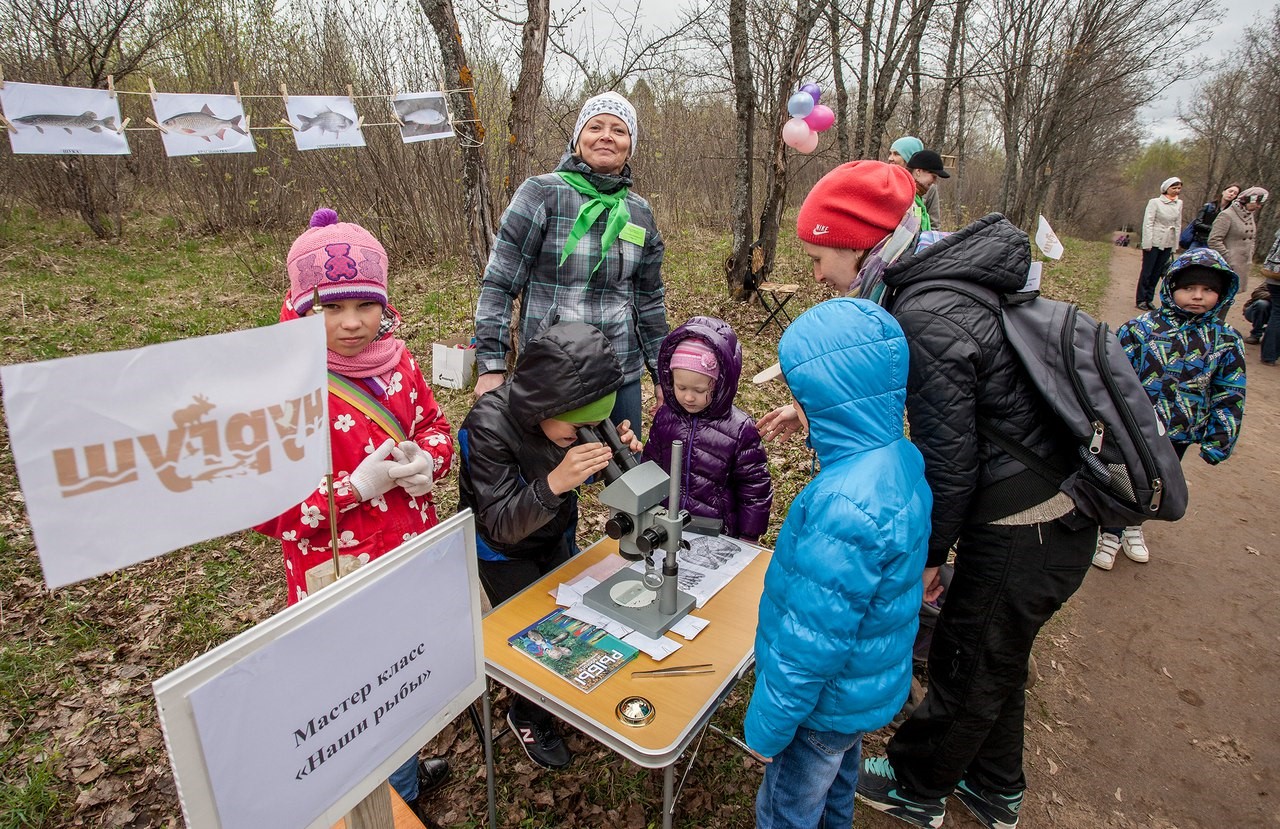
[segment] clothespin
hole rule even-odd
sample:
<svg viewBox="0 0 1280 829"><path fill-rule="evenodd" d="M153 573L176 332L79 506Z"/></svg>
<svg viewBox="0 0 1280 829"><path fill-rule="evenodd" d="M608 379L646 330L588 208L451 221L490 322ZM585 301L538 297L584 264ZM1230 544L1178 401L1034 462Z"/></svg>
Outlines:
<svg viewBox="0 0 1280 829"><path fill-rule="evenodd" d="M362 129L364 122L364 116L358 116L357 123L357 130Z"/></svg>
<svg viewBox="0 0 1280 829"><path fill-rule="evenodd" d="M242 101L240 87L238 81L233 81L233 88L235 97L237 100L237 102L243 103Z"/></svg>
<svg viewBox="0 0 1280 829"><path fill-rule="evenodd" d="M247 132L253 128L250 125L250 116L248 112L245 112L243 118L243 124L244 128Z"/></svg>
<svg viewBox="0 0 1280 829"><path fill-rule="evenodd" d="M4 89L4 84L3 71L2 66L0 66L0 89Z"/></svg>
<svg viewBox="0 0 1280 829"><path fill-rule="evenodd" d="M0 115L0 124L3 124L3 127L9 132L16 133L17 131L16 127L6 118L2 115Z"/></svg>
<svg viewBox="0 0 1280 829"><path fill-rule="evenodd" d="M292 123L291 121L281 118L279 123L295 131L299 131L300 128Z"/></svg>
<svg viewBox="0 0 1280 829"><path fill-rule="evenodd" d="M116 93L114 89L114 82L113 75L108 74L107 79L107 86L110 99L116 99Z"/></svg>
<svg viewBox="0 0 1280 829"><path fill-rule="evenodd" d="M349 99L354 99L353 88L353 84L346 84L347 95Z"/></svg>
<svg viewBox="0 0 1280 829"><path fill-rule="evenodd" d="M117 130L118 134L123 135L127 127L131 120L131 117L125 117L120 124Z"/></svg>
<svg viewBox="0 0 1280 829"><path fill-rule="evenodd" d="M147 116L144 120L149 124L165 134L167 134L171 131L167 127Z"/></svg>
<svg viewBox="0 0 1280 829"><path fill-rule="evenodd" d="M285 104L289 103L288 102L288 93L287 86L285 82L281 82L279 85L279 90Z"/></svg>
<svg viewBox="0 0 1280 829"><path fill-rule="evenodd" d="M148 83L149 93L150 98L154 105L157 101L157 92L154 86L154 84L151 78L148 78L147 83Z"/></svg>

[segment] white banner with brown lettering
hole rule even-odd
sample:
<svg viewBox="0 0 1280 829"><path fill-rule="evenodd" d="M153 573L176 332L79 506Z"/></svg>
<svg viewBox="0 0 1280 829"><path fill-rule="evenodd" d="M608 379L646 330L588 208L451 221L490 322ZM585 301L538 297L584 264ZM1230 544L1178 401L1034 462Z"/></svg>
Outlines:
<svg viewBox="0 0 1280 829"><path fill-rule="evenodd" d="M265 521L303 500L319 483L327 468L327 368L323 317L315 317L238 332L183 340L137 349L0 367L5 413L18 474L47 586L59 587Z"/></svg>

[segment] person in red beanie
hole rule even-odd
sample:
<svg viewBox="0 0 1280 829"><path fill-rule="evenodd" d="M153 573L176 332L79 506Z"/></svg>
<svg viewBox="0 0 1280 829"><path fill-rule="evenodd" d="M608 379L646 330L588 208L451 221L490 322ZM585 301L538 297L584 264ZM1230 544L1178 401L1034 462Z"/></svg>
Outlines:
<svg viewBox="0 0 1280 829"><path fill-rule="evenodd" d="M893 227L892 211L909 213L915 185L904 169L891 177L878 162L855 162L838 167L817 183L801 207L797 230L815 264L815 277L838 291L879 301L901 324L909 349L906 407L912 439L925 459L925 475L934 496L926 567L922 575L926 602L942 594L939 570L954 547L955 570L931 641L928 694L887 745L887 756L863 759L856 784L857 796L870 806L918 827L942 827L947 797L953 795L986 826L1016 827L1026 785L1022 762L1026 677L1031 648L1040 628L1078 588L1090 566L1097 528L1080 520L1070 499L986 437L997 432L1059 468L1070 468L1071 437L1047 409L1006 340L999 312L1000 298L1029 289L1030 246L1026 235L998 213L989 215L953 233L921 232L910 214ZM766 441L800 431L786 406L761 418L758 428ZM882 239L869 249L862 247L877 233Z"/></svg>

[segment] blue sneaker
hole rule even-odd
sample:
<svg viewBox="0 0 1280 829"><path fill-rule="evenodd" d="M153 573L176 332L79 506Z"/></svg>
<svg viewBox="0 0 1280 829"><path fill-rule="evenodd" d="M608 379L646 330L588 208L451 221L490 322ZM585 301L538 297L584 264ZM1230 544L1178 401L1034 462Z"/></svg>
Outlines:
<svg viewBox="0 0 1280 829"><path fill-rule="evenodd" d="M918 796L908 791L899 783L887 758L876 757L862 759L856 787L856 796L870 807L913 825L930 829L941 829L945 814L945 798L927 798Z"/></svg>
<svg viewBox="0 0 1280 829"><path fill-rule="evenodd" d="M962 779L957 785L953 793L981 824L988 829L1015 829L1023 799L1022 793L1008 795L982 790Z"/></svg>

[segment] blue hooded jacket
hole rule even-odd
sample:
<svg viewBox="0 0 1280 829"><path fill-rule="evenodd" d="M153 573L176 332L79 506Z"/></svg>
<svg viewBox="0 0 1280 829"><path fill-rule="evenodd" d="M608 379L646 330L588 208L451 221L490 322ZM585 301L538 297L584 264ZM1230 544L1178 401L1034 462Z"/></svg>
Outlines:
<svg viewBox="0 0 1280 829"><path fill-rule="evenodd" d="M1160 285L1161 306L1122 325L1117 335L1173 442L1200 445L1200 457L1214 465L1230 457L1240 431L1244 410L1246 380L1244 343L1238 332L1225 322L1226 313L1233 303L1240 280L1215 250L1197 247L1178 256L1170 265ZM1225 288L1214 308L1197 315L1176 306L1172 287L1179 272L1193 265L1209 268L1221 274Z"/></svg>
<svg viewBox="0 0 1280 829"><path fill-rule="evenodd" d="M863 299L841 298L823 302L797 317L780 339L779 356L787 384L809 420L809 441L822 468L791 504L765 577L756 638L756 682L744 724L746 743L763 756L772 757L789 745L799 727L846 733L869 731L885 726L905 702L911 681L911 650L917 628L932 504L921 453L902 435L909 350L899 324L881 307Z"/></svg>

